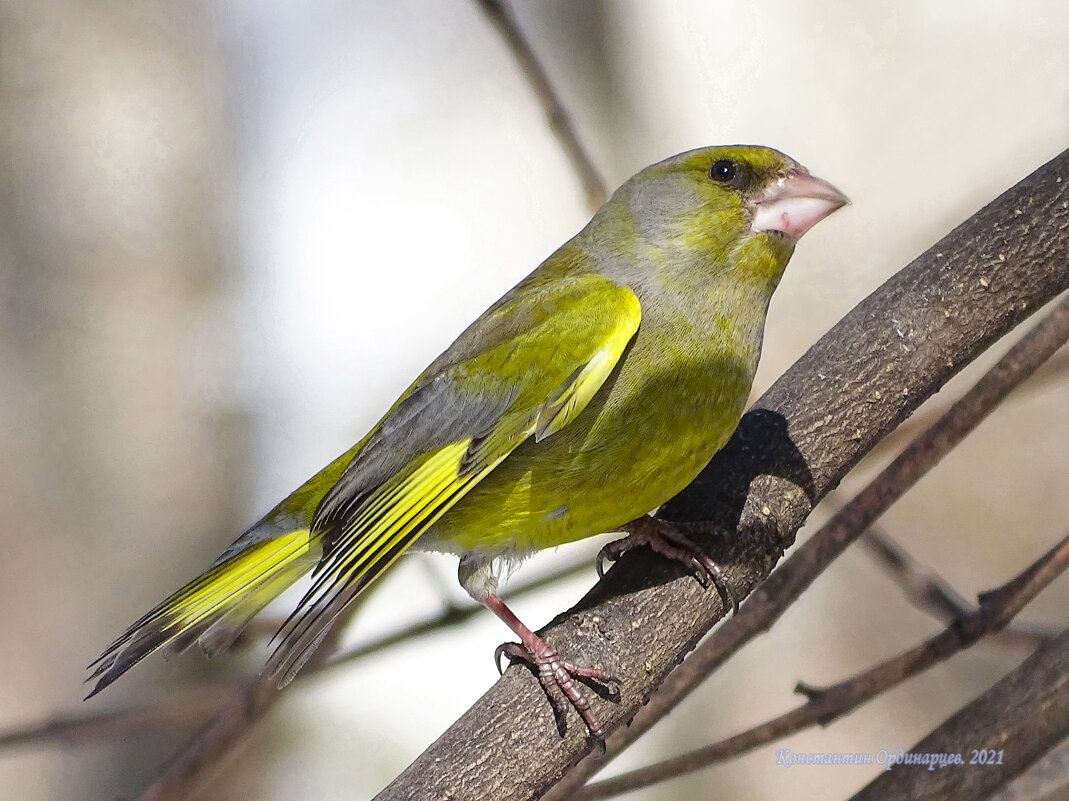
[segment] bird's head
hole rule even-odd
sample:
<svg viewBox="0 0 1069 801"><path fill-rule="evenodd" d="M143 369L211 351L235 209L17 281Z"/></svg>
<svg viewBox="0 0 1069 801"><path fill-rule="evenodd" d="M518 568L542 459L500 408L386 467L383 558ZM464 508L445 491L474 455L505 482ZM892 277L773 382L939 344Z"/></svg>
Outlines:
<svg viewBox="0 0 1069 801"><path fill-rule="evenodd" d="M626 206L642 238L654 245L707 253L721 260L749 239L760 237L764 245L788 258L796 241L812 227L848 202L847 198L831 184L813 176L799 163L775 149L756 146L735 145L703 148L682 153L644 169L624 184L610 202Z"/></svg>

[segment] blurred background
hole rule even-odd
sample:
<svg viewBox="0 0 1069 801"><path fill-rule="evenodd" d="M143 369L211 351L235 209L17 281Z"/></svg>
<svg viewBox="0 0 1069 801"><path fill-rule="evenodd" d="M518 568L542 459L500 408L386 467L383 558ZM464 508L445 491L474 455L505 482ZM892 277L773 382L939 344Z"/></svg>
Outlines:
<svg viewBox="0 0 1069 801"><path fill-rule="evenodd" d="M1 728L182 697L189 688L255 670L266 654L262 643L210 663L195 652L166 662L154 655L102 695L83 705L85 666L132 620L202 569L248 524L365 432L416 374L474 317L587 221L583 193L527 84L495 30L471 0L222 0L176 4L157 0L0 0L0 591ZM610 185L680 150L713 143L753 142L781 148L845 191L854 203L805 237L773 302L757 393L857 302L963 218L1069 145L1069 5L1053 0L841 4L830 0L608 1L529 0L515 10ZM492 651L509 633L487 613L462 629L433 635L295 685L202 789L200 799L365 799L384 786L495 680ZM884 518L888 531L968 597L1010 578L1062 535L1069 516L1066 382L1057 375L1025 387ZM793 685L839 680L939 629L864 554L853 551L837 563L771 633L750 647L612 769L636 766L747 728L798 703ZM733 762L630 796L636 798L843 797L871 779L877 767L775 767L775 750L871 752L908 746L1020 661L1020 651L982 644L826 729L805 732ZM0 751L0 788L20 800L132 797L201 723ZM359 614L343 642L360 644L463 599L451 556L408 559ZM569 606L593 583L597 541L541 555L523 569L523 579L585 557L591 569L513 607L535 627ZM1063 627L1069 592L1063 579L1023 613L1028 622Z"/></svg>

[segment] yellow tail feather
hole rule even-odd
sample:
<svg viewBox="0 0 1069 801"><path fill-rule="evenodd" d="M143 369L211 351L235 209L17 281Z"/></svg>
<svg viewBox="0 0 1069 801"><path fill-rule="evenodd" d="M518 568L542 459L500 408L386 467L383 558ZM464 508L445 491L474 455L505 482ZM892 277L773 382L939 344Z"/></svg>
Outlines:
<svg viewBox="0 0 1069 801"><path fill-rule="evenodd" d="M91 667L95 668L90 680L98 680L88 698L98 693L147 655L163 647L169 653L180 652L199 639L207 653L211 654L230 644L247 622L265 606L316 564L320 555L319 538L304 528L264 538L213 567L172 595L136 622L105 651Z"/></svg>
<svg viewBox="0 0 1069 801"><path fill-rule="evenodd" d="M327 548L327 554L316 569L312 586L280 631L281 643L264 668L266 674L279 676L280 687L289 683L318 647L338 615L391 567L410 546L508 454L517 442L494 454L477 449L469 469L464 468L473 441L469 438L428 453L385 482L344 525L340 534Z"/></svg>

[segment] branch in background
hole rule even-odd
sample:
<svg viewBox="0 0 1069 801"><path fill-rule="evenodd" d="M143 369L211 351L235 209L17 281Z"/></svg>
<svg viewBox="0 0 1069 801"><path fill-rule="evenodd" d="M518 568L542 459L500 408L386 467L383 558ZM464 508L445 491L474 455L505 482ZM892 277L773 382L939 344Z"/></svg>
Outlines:
<svg viewBox="0 0 1069 801"><path fill-rule="evenodd" d="M1069 350L1065 350L1054 356L1037 372L1028 386L1033 389L1044 388L1053 384L1060 384L1069 374Z"/></svg>
<svg viewBox="0 0 1069 801"><path fill-rule="evenodd" d="M588 206L592 213L602 206L608 197L606 183L595 166L592 157L581 141L570 116L549 79L548 75L521 31L512 12L502 0L477 0L478 5L501 35L529 83L547 118L549 126L563 148L573 168L581 182Z"/></svg>
<svg viewBox="0 0 1069 801"><path fill-rule="evenodd" d="M212 721L193 737L161 770L157 776L137 797L137 801L165 801L189 798L208 771L222 761L257 720L270 709L279 693L276 679L262 675L241 682L232 694L228 702Z"/></svg>
<svg viewBox="0 0 1069 801"><path fill-rule="evenodd" d="M65 744L78 744L112 738L123 738L139 731L162 728L179 723L194 721L215 713L232 697L235 691L233 682L222 684L205 684L180 689L168 697L147 705L86 715L60 716L31 725L0 732L0 750L49 742Z"/></svg>
<svg viewBox="0 0 1069 801"><path fill-rule="evenodd" d="M799 687L811 699L798 708L747 731L688 753L581 788L570 796L577 801L594 801L629 792L694 771L769 743L815 724L826 725L869 700L974 644L980 639L1000 630L1046 586L1069 567L1069 539L1068 535L1053 549L1003 587L984 596L980 607L932 638L854 677L820 691ZM880 797L943 797L928 787L918 787L913 794Z"/></svg>
<svg viewBox="0 0 1069 801"><path fill-rule="evenodd" d="M908 600L916 607L932 614L941 620L948 621L964 619L971 611L971 603L955 590L933 569L918 562L881 527L874 524L859 539L859 543L888 574L901 589ZM1033 649L1040 643L1032 642Z"/></svg>
<svg viewBox="0 0 1069 801"><path fill-rule="evenodd" d="M1069 734L1069 629L1055 640L1045 645L1015 670L943 723L910 750L909 754L960 754L966 765L929 769L927 765L896 765L893 770L885 771L853 797L850 801L880 801L897 798L937 798L943 801L980 801L1026 768ZM969 765L975 752L990 757L983 763ZM1055 792L1048 798L1065 797Z"/></svg>
<svg viewBox="0 0 1069 801"><path fill-rule="evenodd" d="M239 683L229 701L218 714L179 751L160 771L157 776L137 797L137 801L177 801L188 798L203 781L207 773L221 762L241 740L256 721L270 710L281 693L277 676L261 674ZM343 611L318 648L310 657L307 667L316 667L331 654L345 625L358 608L358 603Z"/></svg>
<svg viewBox="0 0 1069 801"><path fill-rule="evenodd" d="M237 680L179 688L165 698L144 705L86 715L56 717L40 723L0 732L0 750L44 742L77 743L127 736L134 732L192 722L220 712L225 705L247 693L253 677L244 677ZM423 635L462 624L481 612L483 607L473 602L462 606L449 604L434 617L415 623L338 654L319 664L306 666L295 678L293 686L301 686L312 676L365 658L381 651ZM583 573L594 574L592 553L586 555L538 578L515 582L502 595L510 601ZM254 620L242 635L243 640L273 636L279 629L281 620Z"/></svg>
<svg viewBox="0 0 1069 801"><path fill-rule="evenodd" d="M919 562L878 525L873 525L859 538L859 543L886 571L901 589L906 597L914 606L944 622L961 620L973 612L973 606L933 569ZM1005 626L990 635L989 639L996 640L1006 646L1031 652L1053 637L1056 633L1029 628Z"/></svg>
<svg viewBox="0 0 1069 801"><path fill-rule="evenodd" d="M584 782L672 710L712 672L749 641L770 628L808 586L897 499L981 422L1016 385L1023 381L1069 338L1069 296L1066 297L943 415L938 422L916 439L857 495L842 507L814 536L795 551L751 597L736 616L726 622L677 669L628 726L615 732L607 739L605 758L589 759L575 768L546 798L569 798Z"/></svg>
<svg viewBox="0 0 1069 801"><path fill-rule="evenodd" d="M917 413L888 435L871 453L870 457L878 458L882 452L896 451L920 432L931 425L934 421L945 412L946 404L934 403ZM1027 392L1034 392L1063 381L1069 374L1069 350L1063 350L1053 356L1036 371L1027 383ZM1020 398L1024 393L1018 392L1015 397Z"/></svg>
<svg viewBox="0 0 1069 801"><path fill-rule="evenodd" d="M668 519L716 522L728 535L721 541L695 537L723 566L737 597L743 597L765 578L817 502L885 435L972 359L1034 311L1069 287L1069 155L1066 151L998 198L909 265L847 315L777 382L743 420L733 439L693 484L665 508ZM591 695L593 709L610 730L631 718L686 653L724 613L717 593L703 591L692 578L655 557L635 551L620 560L578 606L546 628L542 635L571 659L598 666L623 679L617 703ZM512 667L488 693L379 796L384 799L436 798L444 794L485 799L523 799L538 797L593 747L576 715L569 714L562 739L536 679L522 667Z"/></svg>

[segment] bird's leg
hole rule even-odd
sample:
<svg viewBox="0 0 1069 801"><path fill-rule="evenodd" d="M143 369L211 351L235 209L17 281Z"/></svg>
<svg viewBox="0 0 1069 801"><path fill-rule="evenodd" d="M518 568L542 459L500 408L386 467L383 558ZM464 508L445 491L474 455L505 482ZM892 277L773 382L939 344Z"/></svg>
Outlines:
<svg viewBox="0 0 1069 801"><path fill-rule="evenodd" d="M567 703L571 705L581 717L595 739L603 740L605 731L577 682L577 678L589 679L605 684L619 684L617 680L595 668L577 665L562 659L554 648L523 624L496 593L497 579L493 574L490 560L479 557L463 557L458 574L463 587L477 600L497 615L520 639L520 643L505 643L496 650L498 659L503 654L512 661L521 661L530 665L536 674L553 707L558 723L563 720Z"/></svg>
<svg viewBox="0 0 1069 801"><path fill-rule="evenodd" d="M581 677L607 684L618 682L599 669L577 665L562 659L554 648L524 625L496 594L490 594L483 603L491 610L520 638L521 643L505 643L497 649L496 656L504 655L512 661L522 661L531 665L553 706L557 719L562 721L566 703L570 703L584 721L593 737L599 740L604 739L605 731L575 679Z"/></svg>
<svg viewBox="0 0 1069 801"><path fill-rule="evenodd" d="M710 580L718 591L725 605L737 613L738 603L731 591L720 566L675 525L645 514L620 528L627 533L626 537L609 543L599 553L596 560L596 566L599 576L603 575L605 561L615 561L625 553L637 547L647 546L657 553L671 560L681 562L693 571L696 577L705 587Z"/></svg>

